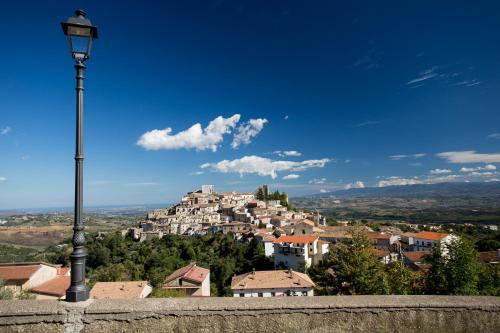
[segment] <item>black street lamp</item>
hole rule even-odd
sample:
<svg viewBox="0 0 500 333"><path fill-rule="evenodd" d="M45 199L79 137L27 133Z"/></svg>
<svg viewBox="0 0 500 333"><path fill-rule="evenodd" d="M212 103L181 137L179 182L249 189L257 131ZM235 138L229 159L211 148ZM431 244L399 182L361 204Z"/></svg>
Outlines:
<svg viewBox="0 0 500 333"><path fill-rule="evenodd" d="M69 288L66 292L66 301L71 302L78 302L87 300L89 297L89 291L85 284L85 263L87 254L85 249L84 222L82 218L83 196L83 97L84 63L89 57L92 44L92 40L98 37L97 30L86 17L85 11L81 10L76 10L75 15L69 18L66 22L62 22L61 25L64 33L67 37L70 51L76 62L75 66L76 72L76 143L75 166L75 199L73 236L72 241L73 247L73 251L70 257L71 261L71 284Z"/></svg>

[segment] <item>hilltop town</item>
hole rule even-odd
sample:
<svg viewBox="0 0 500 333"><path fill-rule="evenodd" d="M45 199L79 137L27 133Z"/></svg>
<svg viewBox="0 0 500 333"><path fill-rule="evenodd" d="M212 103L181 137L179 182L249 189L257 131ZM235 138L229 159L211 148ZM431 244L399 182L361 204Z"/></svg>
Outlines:
<svg viewBox="0 0 500 333"><path fill-rule="evenodd" d="M186 235L204 235L221 231L225 234L232 232L239 237L246 232L254 231L258 228L265 229L279 228L305 221L316 226L323 226L327 223L325 217L317 213L309 213L298 210L289 210L288 198L286 194L277 192L270 193L267 185L260 187L256 193L225 192L220 194L216 192L214 185L202 185L201 189L189 192L181 198L179 203L169 208L161 209L156 209L148 213L144 221L140 221L140 228L134 228L129 231L133 233L133 238L142 241L153 238L162 238L165 234Z"/></svg>

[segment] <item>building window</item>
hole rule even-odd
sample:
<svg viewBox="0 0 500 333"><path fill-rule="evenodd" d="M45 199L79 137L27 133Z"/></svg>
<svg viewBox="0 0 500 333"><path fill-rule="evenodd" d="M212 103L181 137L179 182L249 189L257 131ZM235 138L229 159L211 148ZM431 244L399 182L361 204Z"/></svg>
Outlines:
<svg viewBox="0 0 500 333"><path fill-rule="evenodd" d="M258 293L258 297L263 297L263 293Z"/></svg>
<svg viewBox="0 0 500 333"><path fill-rule="evenodd" d="M302 294L302 296L307 296L307 291L303 291Z"/></svg>
<svg viewBox="0 0 500 333"><path fill-rule="evenodd" d="M271 296L274 297L276 296L276 293L275 292L271 292Z"/></svg>
<svg viewBox="0 0 500 333"><path fill-rule="evenodd" d="M239 296L241 297L245 297L245 294L244 293L240 293Z"/></svg>

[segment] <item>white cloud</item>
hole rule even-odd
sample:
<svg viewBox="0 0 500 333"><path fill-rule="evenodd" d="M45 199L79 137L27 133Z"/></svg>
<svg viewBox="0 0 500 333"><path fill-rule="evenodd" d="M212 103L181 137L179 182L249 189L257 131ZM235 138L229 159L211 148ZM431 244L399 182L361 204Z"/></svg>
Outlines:
<svg viewBox="0 0 500 333"><path fill-rule="evenodd" d="M289 156L290 157L299 157L303 154L295 150L289 150L287 151L276 151L272 153L275 154L276 154L281 157Z"/></svg>
<svg viewBox="0 0 500 333"><path fill-rule="evenodd" d="M224 173L238 173L242 176L247 173L252 174L256 174L260 176L271 176L274 180L277 176L277 172L282 171L303 171L312 168L322 168L331 160L327 158L316 160L306 160L301 162L291 161L273 160L253 155L251 156L245 156L239 159L231 160L225 160L215 163L206 163L200 166L203 169L209 168L214 171Z"/></svg>
<svg viewBox="0 0 500 333"><path fill-rule="evenodd" d="M0 182L3 182L7 180L7 178L5 177L0 177Z"/></svg>
<svg viewBox="0 0 500 333"><path fill-rule="evenodd" d="M418 153L416 154L409 154L411 155L403 154L393 155L389 156L390 159L395 160L399 160L407 158L413 158L417 159L426 156L426 154L424 153Z"/></svg>
<svg viewBox="0 0 500 333"><path fill-rule="evenodd" d="M421 183L421 181L417 179L413 178L404 178L394 177L394 176L378 182L378 187L394 186L401 185L413 185Z"/></svg>
<svg viewBox="0 0 500 333"><path fill-rule="evenodd" d="M319 190L320 193L324 193L329 192L327 190L322 188L322 189Z"/></svg>
<svg viewBox="0 0 500 333"><path fill-rule="evenodd" d="M437 156L446 160L451 163L500 163L500 153L476 153L476 151L457 151L453 152L444 152L436 154Z"/></svg>
<svg viewBox="0 0 500 333"><path fill-rule="evenodd" d="M476 80L478 79L473 79L471 80L466 80L453 84L455 86L463 86L470 87L478 85L479 85L483 82Z"/></svg>
<svg viewBox="0 0 500 333"><path fill-rule="evenodd" d="M434 66L423 71L414 79L407 82L406 85L410 86L410 88L415 88L423 86L431 80L444 82L447 86L454 86L471 87L480 85L482 82L475 78L471 79L461 79L461 81L456 81L459 77L462 78L463 77L462 72L456 71L446 71L447 66Z"/></svg>
<svg viewBox="0 0 500 333"><path fill-rule="evenodd" d="M406 85L412 85L416 83L419 83L432 78L436 77L439 74L435 72L438 68L438 66L435 66L426 70L422 71L418 77L407 82Z"/></svg>
<svg viewBox="0 0 500 333"><path fill-rule="evenodd" d="M430 170L430 173L434 175L443 174L451 173L453 171L449 169L437 169L439 168Z"/></svg>
<svg viewBox="0 0 500 333"><path fill-rule="evenodd" d="M360 181L357 181L353 183L346 184L344 188L346 189L359 188L364 188L365 186L364 182Z"/></svg>
<svg viewBox="0 0 500 333"><path fill-rule="evenodd" d="M468 176L473 177L490 177L495 175L497 173L489 172L490 171L483 172L479 172L475 171L470 173L469 172Z"/></svg>
<svg viewBox="0 0 500 333"><path fill-rule="evenodd" d="M325 183L327 179L325 178L322 178L318 179L313 179L308 182L310 184L325 184Z"/></svg>
<svg viewBox="0 0 500 333"><path fill-rule="evenodd" d="M500 139L500 133L492 133L487 136L487 137L491 139Z"/></svg>
<svg viewBox="0 0 500 333"><path fill-rule="evenodd" d="M395 176L394 176L381 180L380 180L377 185L379 187L393 186L400 185L412 185L419 184L422 182L417 178L403 178Z"/></svg>
<svg viewBox="0 0 500 333"><path fill-rule="evenodd" d="M11 133L11 128L7 126L8 127L0 128L0 135L7 135L10 131Z"/></svg>
<svg viewBox="0 0 500 333"><path fill-rule="evenodd" d="M492 171L497 169L495 165L491 164L488 164L483 167L479 166L480 167L462 167L459 171L465 173L470 172L479 171L483 170Z"/></svg>
<svg viewBox="0 0 500 333"><path fill-rule="evenodd" d="M285 180L291 180L300 178L300 175L296 174L290 174L288 175L283 177L282 179Z"/></svg>
<svg viewBox="0 0 500 333"><path fill-rule="evenodd" d="M240 119L240 115L236 114L228 118L220 116L211 121L203 130L201 124L197 123L193 125L188 129L172 135L172 128L166 128L162 130L157 129L144 133L138 141L137 144L147 150L174 149L190 149L203 150L210 149L215 152L222 141L224 134L230 133Z"/></svg>
<svg viewBox="0 0 500 333"><path fill-rule="evenodd" d="M257 135L261 132L264 126L269 120L262 118L256 119L251 119L247 122L243 124L238 127L237 132L234 136L231 146L234 149L238 148L242 144L247 144L251 143L251 139Z"/></svg>
<svg viewBox="0 0 500 333"><path fill-rule="evenodd" d="M386 178L378 182L378 186L381 187L399 185L431 184L462 181L466 182L473 181L478 181L478 178L485 180L491 179L499 174L499 173L493 170L491 171L481 171L483 172L473 171L466 174L445 174L441 173L433 174L421 177L421 178L416 176L412 178L404 178L396 176ZM483 167L481 170L485 170Z"/></svg>

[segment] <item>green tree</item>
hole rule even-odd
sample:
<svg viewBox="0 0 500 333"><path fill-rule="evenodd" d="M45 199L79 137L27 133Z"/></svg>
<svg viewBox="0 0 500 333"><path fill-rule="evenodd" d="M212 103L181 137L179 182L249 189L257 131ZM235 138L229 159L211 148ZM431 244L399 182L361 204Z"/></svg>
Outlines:
<svg viewBox="0 0 500 333"><path fill-rule="evenodd" d="M448 294L447 278L446 269L446 261L442 254L441 247L437 245L433 250L431 254L424 259L424 262L431 265L431 267L426 277L425 282L425 293L432 294Z"/></svg>
<svg viewBox="0 0 500 333"><path fill-rule="evenodd" d="M407 295L413 293L413 288L415 280L413 272L409 268L405 267L404 263L399 260L389 263L386 267L386 272L391 295L392 294L401 295Z"/></svg>
<svg viewBox="0 0 500 333"><path fill-rule="evenodd" d="M448 251L446 260L448 291L450 294L459 295L477 295L480 270L480 264L478 260L478 252L475 250L473 242L463 236L453 241L447 246Z"/></svg>
<svg viewBox="0 0 500 333"><path fill-rule="evenodd" d="M255 195L255 196L257 200L261 200L261 201L265 200L264 196L264 192L262 188L263 187L259 187L256 192Z"/></svg>
<svg viewBox="0 0 500 333"><path fill-rule="evenodd" d="M496 264L486 264L481 267L478 286L479 292L482 295L500 296L500 265Z"/></svg>
<svg viewBox="0 0 500 333"><path fill-rule="evenodd" d="M436 246L428 261L432 266L428 274L426 281L426 289L427 293L438 294L468 295L477 295L479 292L479 284L481 269L478 259L478 252L475 250L473 242L465 237L460 237L443 246L447 250L442 253L441 246Z"/></svg>
<svg viewBox="0 0 500 333"><path fill-rule="evenodd" d="M352 231L352 241L347 243L342 243L335 246L330 250L329 259L337 285L337 289L343 293L356 294L389 294L389 286L386 275L384 271L384 265L373 253L373 248L369 239L365 231L358 227L354 227Z"/></svg>

